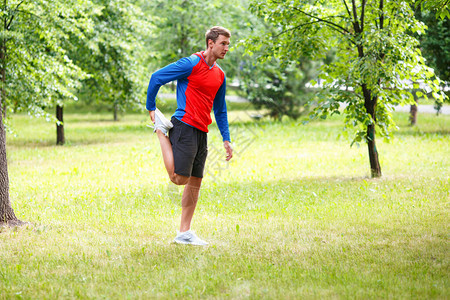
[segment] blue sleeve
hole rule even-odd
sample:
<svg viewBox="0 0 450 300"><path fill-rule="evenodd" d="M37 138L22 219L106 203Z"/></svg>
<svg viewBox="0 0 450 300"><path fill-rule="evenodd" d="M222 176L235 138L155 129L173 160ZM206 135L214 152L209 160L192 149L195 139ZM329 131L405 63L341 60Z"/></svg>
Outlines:
<svg viewBox="0 0 450 300"><path fill-rule="evenodd" d="M227 110L225 98L226 90L226 79L224 76L224 80L216 95L213 104L213 109L216 121L224 141L231 141L230 138L228 119L227 114Z"/></svg>
<svg viewBox="0 0 450 300"><path fill-rule="evenodd" d="M181 59L174 63L168 65L152 74L148 87L147 94L146 109L153 112L156 108L156 96L161 86L169 82L183 78L187 77L191 74L193 67L192 57L186 57Z"/></svg>

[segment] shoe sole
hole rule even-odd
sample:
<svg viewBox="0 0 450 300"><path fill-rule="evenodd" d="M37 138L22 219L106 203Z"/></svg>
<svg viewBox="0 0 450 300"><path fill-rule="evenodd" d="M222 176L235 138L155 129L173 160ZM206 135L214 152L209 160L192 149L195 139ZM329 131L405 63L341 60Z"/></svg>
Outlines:
<svg viewBox="0 0 450 300"><path fill-rule="evenodd" d="M173 128L173 124L168 120L165 117L158 108L157 110L156 108L155 113L164 126L168 128L169 129Z"/></svg>
<svg viewBox="0 0 450 300"><path fill-rule="evenodd" d="M208 243L204 244L199 244L187 242L174 240L173 242L176 244L190 245L197 246L204 246L208 245Z"/></svg>

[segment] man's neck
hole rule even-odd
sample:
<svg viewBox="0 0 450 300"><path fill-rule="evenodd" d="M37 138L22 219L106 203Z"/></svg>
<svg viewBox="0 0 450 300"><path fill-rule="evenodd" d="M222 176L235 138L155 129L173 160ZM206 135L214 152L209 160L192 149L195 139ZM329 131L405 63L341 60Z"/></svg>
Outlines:
<svg viewBox="0 0 450 300"><path fill-rule="evenodd" d="M215 55L211 55L213 54L208 50L207 49L204 53L203 51L203 56L207 64L211 67L213 66L217 59L217 58L213 56Z"/></svg>

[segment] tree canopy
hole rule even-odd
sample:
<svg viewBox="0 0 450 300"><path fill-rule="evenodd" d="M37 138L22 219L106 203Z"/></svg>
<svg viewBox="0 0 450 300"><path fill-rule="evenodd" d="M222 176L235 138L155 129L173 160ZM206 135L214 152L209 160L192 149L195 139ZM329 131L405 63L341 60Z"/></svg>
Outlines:
<svg viewBox="0 0 450 300"><path fill-rule="evenodd" d="M87 73L79 66L74 63L72 58L68 56L67 41L73 37L83 40L87 32L91 31L94 25L91 16L96 13L94 7L89 0L73 0L65 1L57 0L49 2L45 1L8 1L0 3L0 15L3 25L0 37L1 47L0 51L1 86L3 108L12 111L27 111L35 115L49 115L42 109L64 99L77 99L76 89L80 87L80 81L87 77Z"/></svg>

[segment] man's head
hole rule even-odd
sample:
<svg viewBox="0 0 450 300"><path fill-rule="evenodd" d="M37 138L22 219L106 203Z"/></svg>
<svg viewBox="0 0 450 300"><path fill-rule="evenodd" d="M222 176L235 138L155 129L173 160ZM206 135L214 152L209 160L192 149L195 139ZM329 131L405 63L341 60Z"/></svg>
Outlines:
<svg viewBox="0 0 450 300"><path fill-rule="evenodd" d="M214 26L207 31L205 35L206 42L206 46L208 49L208 40L211 40L215 43L220 35L222 35L228 38L232 37L231 36L231 34L229 30L225 28L218 26Z"/></svg>
<svg viewBox="0 0 450 300"><path fill-rule="evenodd" d="M206 48L215 54L216 58L223 59L228 50L228 48L230 41L231 34L229 30L225 28L218 26L214 26L207 31L205 35L206 43Z"/></svg>

